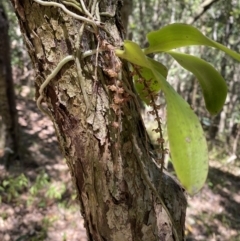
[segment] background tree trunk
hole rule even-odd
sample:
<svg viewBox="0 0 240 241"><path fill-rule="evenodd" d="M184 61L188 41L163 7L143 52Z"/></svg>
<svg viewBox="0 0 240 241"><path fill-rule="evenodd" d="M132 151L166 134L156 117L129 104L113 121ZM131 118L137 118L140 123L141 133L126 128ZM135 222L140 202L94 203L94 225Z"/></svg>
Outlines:
<svg viewBox="0 0 240 241"><path fill-rule="evenodd" d="M81 35L82 22L64 13L60 8L49 6L42 6L31 0L14 0L13 2L20 24L36 73L37 94L42 84L65 56L72 55L73 59L64 65L44 89L44 100L48 113L54 124L62 151L65 156L77 190L82 214L84 218L89 240L106 240L110 241L125 240L184 240L184 229L186 202L184 191L167 173L161 175L160 170L150 157L150 147L148 143L148 138L139 111L130 74L126 64L122 64L112 51L112 47L118 47L122 45L123 30L120 18L121 1L99 1L99 9L103 25L95 29L86 22ZM86 56L87 51L96 49L98 46L105 51L92 55ZM82 15L77 9L66 5L69 9L77 14ZM122 77L120 83L116 77L120 72ZM168 213L162 205L162 199L168 208ZM85 5L88 10L93 9L95 14L94 7ZM118 89L114 93L113 88ZM125 90L120 92L120 88Z"/></svg>
<svg viewBox="0 0 240 241"><path fill-rule="evenodd" d="M128 28L129 16L131 15L133 8L133 0L123 0L123 5L121 11L121 18L124 29L124 37L128 36Z"/></svg>
<svg viewBox="0 0 240 241"><path fill-rule="evenodd" d="M1 131L1 136L4 140L3 139L4 152L2 158L0 152L0 158L3 160L8 168L13 162L19 154L18 131L18 120L16 106L15 98L14 87L12 76L11 66L10 47L8 32L8 22L2 3L0 3L0 114L2 121L3 126L0 127Z"/></svg>

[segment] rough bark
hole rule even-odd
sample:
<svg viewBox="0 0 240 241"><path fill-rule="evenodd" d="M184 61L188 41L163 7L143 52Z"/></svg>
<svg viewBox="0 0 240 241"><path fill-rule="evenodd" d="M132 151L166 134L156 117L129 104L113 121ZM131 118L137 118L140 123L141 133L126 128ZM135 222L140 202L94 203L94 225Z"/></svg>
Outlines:
<svg viewBox="0 0 240 241"><path fill-rule="evenodd" d="M19 154L18 131L18 120L16 106L15 98L14 87L12 76L11 64L10 49L10 43L8 33L8 22L2 3L0 3L0 114L2 121L3 127L1 127L2 132L1 135L3 139L4 147L4 153L1 159L3 160L5 165L8 167L10 166Z"/></svg>
<svg viewBox="0 0 240 241"><path fill-rule="evenodd" d="M184 229L186 202L184 191L167 173L162 175L158 168L149 155L150 148L144 126L138 109L138 105L133 94L134 90L129 71L126 64L121 65L111 49L113 46L118 47L122 45L122 27L119 16L121 2L104 0L99 2L100 12L109 12L108 16L102 16L101 21L105 25L97 28L97 33L93 33L91 27L86 24L80 45L80 59L74 54L79 52L75 47L80 29L83 23L67 15L60 8L42 6L30 0L14 0L13 2L20 24L36 73L36 80L37 92L43 82L65 55L72 54L76 57L75 61L69 61L49 83L44 90L45 95L43 99L45 103L55 127L61 149L67 160L72 177L77 189L81 212L84 218L89 240L101 241L134 240L184 240ZM106 50L99 53L96 67L96 55L91 55L85 58L81 58L82 53L97 48L98 44ZM125 90L119 95L109 89L109 86L121 87ZM122 75L120 84L114 77L118 67ZM162 199L171 214L171 219L161 204ZM77 70L78 59L82 70L81 79ZM117 104L116 97L125 100ZM71 12L76 10L70 7Z"/></svg>

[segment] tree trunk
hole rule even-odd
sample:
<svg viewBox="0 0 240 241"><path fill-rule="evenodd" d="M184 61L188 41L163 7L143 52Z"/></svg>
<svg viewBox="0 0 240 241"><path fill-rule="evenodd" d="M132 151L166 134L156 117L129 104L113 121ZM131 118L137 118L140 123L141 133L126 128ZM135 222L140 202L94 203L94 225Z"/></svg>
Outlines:
<svg viewBox="0 0 240 241"><path fill-rule="evenodd" d="M101 24L95 25L89 22L79 20L67 14L60 7L44 6L31 0L13 0L23 34L36 72L37 102L53 121L62 151L65 156L77 190L82 214L84 218L89 240L99 241L136 240L184 240L184 229L186 202L184 191L167 173L162 174L157 166L150 156L150 147L145 129L140 114L135 95L131 76L126 63L122 63L114 54L113 47L118 47L122 45L122 28L120 16L121 1L116 0L88 1L84 2L95 2L90 6L86 6L87 12L76 8L77 2L73 5L65 1L65 6L77 15L90 19L92 14L97 20L100 12ZM63 66L58 65L63 58L66 62ZM51 73L56 74L52 79L48 78ZM43 99L46 104L39 104ZM91 51L100 48L99 52Z"/></svg>
<svg viewBox="0 0 240 241"><path fill-rule="evenodd" d="M2 118L2 122L3 126L1 128L3 141L4 151L3 155L1 159L4 160L5 165L8 167L10 166L19 154L18 131L18 117L17 115L15 98L14 87L12 76L11 64L10 49L10 45L8 33L8 22L2 3L0 3L0 115Z"/></svg>
<svg viewBox="0 0 240 241"><path fill-rule="evenodd" d="M121 18L124 29L124 37L128 36L128 23L129 17L132 12L133 8L133 0L123 0L123 5L121 11Z"/></svg>

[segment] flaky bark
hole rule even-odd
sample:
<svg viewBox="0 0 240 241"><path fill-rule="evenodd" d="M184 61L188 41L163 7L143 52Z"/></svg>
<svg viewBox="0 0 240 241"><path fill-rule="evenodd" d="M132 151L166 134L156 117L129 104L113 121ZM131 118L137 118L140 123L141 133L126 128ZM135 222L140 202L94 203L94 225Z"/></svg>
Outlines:
<svg viewBox="0 0 240 241"><path fill-rule="evenodd" d="M4 154L2 159L8 168L13 162L19 154L18 131L18 119L17 115L15 98L14 87L13 83L11 66L10 49L10 43L8 33L8 22L2 3L0 3L0 115L2 118L2 123L4 128L2 128L4 133L1 133L1 136L4 140Z"/></svg>
<svg viewBox="0 0 240 241"><path fill-rule="evenodd" d="M121 2L104 0L100 1L100 12L106 12L101 18L104 25L94 29L86 23L80 43L76 48L77 39L83 22L66 15L60 8L43 6L29 0L13 0L14 4L36 73L37 92L44 81L65 56L73 55L74 60L66 63L44 89L44 101L54 124L61 148L67 160L77 191L82 214L84 218L89 240L106 240L110 241L125 240L184 240L184 229L186 202L183 190L169 175L165 174L161 177L160 172L149 155L148 141L138 108L130 75L126 64L121 65L112 50L112 46L122 46L122 29L119 14ZM98 55L96 70L96 54L83 58L89 50L95 49L99 46L102 50ZM114 73L121 74L122 78L119 83ZM162 199L168 208L169 214L161 204ZM113 91L114 87L124 89L120 92ZM69 7L74 12L74 8Z"/></svg>

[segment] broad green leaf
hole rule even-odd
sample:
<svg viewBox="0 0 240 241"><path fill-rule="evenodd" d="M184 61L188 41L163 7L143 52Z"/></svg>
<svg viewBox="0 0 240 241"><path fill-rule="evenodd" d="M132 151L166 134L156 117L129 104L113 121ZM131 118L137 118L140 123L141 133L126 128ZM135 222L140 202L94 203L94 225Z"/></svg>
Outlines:
<svg viewBox="0 0 240 241"><path fill-rule="evenodd" d="M140 74L147 82L149 89L150 90L151 90L153 94L158 93L160 90L160 85L159 81L155 78L150 69L150 63L156 68L164 79L167 77L167 72L168 74L167 68L162 64L154 60L149 58L144 54L143 53L141 49L136 43L129 41L125 40L127 41L124 41L124 50L117 50L115 51L116 55L127 60L132 63L137 65L140 66L139 70ZM134 79L135 87L140 97L145 103L149 104L150 98L149 100L148 92L141 81L138 80L139 77L135 74Z"/></svg>
<svg viewBox="0 0 240 241"><path fill-rule="evenodd" d="M160 75L160 77L164 79L165 81L166 79L168 74L168 70L167 69L164 65L159 62L147 57L148 60L151 64L151 68L154 67L154 69L158 69L157 70Z"/></svg>
<svg viewBox="0 0 240 241"><path fill-rule="evenodd" d="M224 104L227 94L227 86L225 81L221 75L216 71L214 67L205 61L197 57L190 55L171 51L166 52L171 55L181 66L191 72L196 76L200 83L204 97L205 102L207 110L212 114L217 114L222 108Z"/></svg>
<svg viewBox="0 0 240 241"><path fill-rule="evenodd" d="M116 50L116 55L142 67L138 70L143 77L150 81L149 88L154 91L159 91L160 87L163 91L167 102L167 125L171 152L173 164L177 175L180 181L190 194L192 195L199 191L203 185L206 179L208 171L208 156L206 140L205 140L202 128L197 117L186 102L175 91L166 80L167 70L159 63L146 57L138 45L127 40L124 44L124 50Z"/></svg>
<svg viewBox="0 0 240 241"><path fill-rule="evenodd" d="M140 96L141 100L145 102L147 104L149 104L151 100L151 96L150 98L149 93L150 90L152 94L156 94L160 91L161 87L159 82L155 77L150 69L145 67L142 67L138 70L141 77L137 76L139 75L134 75L134 84L138 94ZM148 88L144 87L146 86L144 85L147 84ZM145 81L145 84L144 83Z"/></svg>
<svg viewBox="0 0 240 241"><path fill-rule="evenodd" d="M115 52L118 57L125 59L132 63L142 67L149 67L149 63L147 59L147 57L143 52L139 45L131 41L127 40L125 40L124 43L124 50L116 49Z"/></svg>
<svg viewBox="0 0 240 241"><path fill-rule="evenodd" d="M200 123L197 117L190 107L181 96L177 94L170 84L166 81L163 81L156 69L152 68L153 73L160 83L166 99L167 105L167 125L168 135L173 166L180 181L189 193L191 195L193 195L201 189L205 182L208 171L208 153L206 140Z"/></svg>
<svg viewBox="0 0 240 241"><path fill-rule="evenodd" d="M229 55L236 60L240 61L240 54L228 48L223 45L212 40L202 34L199 30L192 26L185 24L175 23L166 26L156 31L151 32L147 34L147 38L149 43L149 47L144 50L144 53L147 54L166 51L181 47L193 45L203 45L216 48L223 51Z"/></svg>
<svg viewBox="0 0 240 241"><path fill-rule="evenodd" d="M154 75L150 69L145 67L142 67L138 70L141 76L145 81L149 89L153 95L158 93L160 91L161 87L160 82L156 79ZM134 78L134 83L138 94L143 101L147 104L149 104L151 99L148 92L144 86L144 83L141 81L139 81L139 76L135 75ZM148 58L147 58L150 63L154 66L154 68L158 69L159 75L160 75L159 78L161 78L164 80L166 79L167 75L167 69L165 66L158 62L152 59Z"/></svg>

